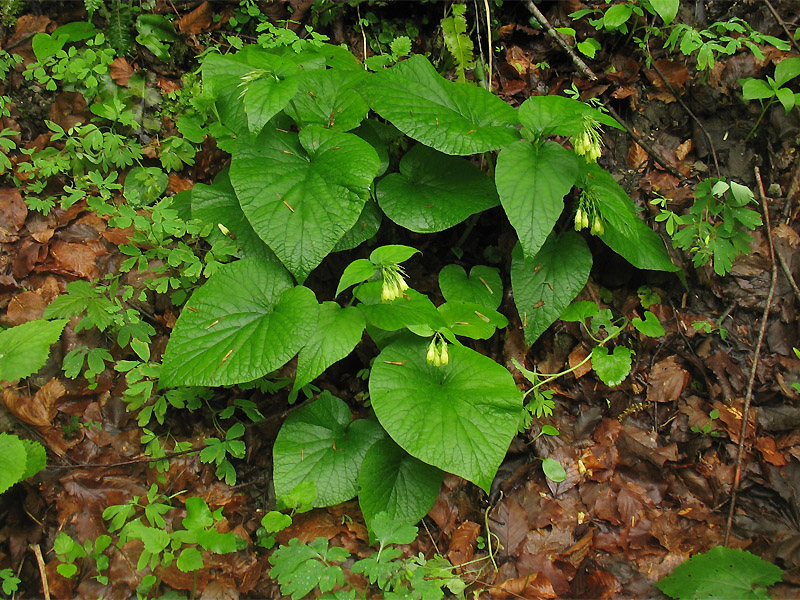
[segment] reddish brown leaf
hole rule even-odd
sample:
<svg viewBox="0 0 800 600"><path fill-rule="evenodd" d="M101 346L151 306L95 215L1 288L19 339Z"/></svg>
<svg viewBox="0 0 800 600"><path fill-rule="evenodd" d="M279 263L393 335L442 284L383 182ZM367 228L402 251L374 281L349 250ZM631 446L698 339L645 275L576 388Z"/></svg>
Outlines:
<svg viewBox="0 0 800 600"><path fill-rule="evenodd" d="M506 580L495 586L490 590L490 596L497 599L516 598L524 598L533 600L542 599L550 599L558 597L552 585L546 576L541 573L536 573L521 577Z"/></svg>
<svg viewBox="0 0 800 600"><path fill-rule="evenodd" d="M609 599L622 592L623 587L620 581L612 574L606 571L594 571L586 576L585 580L587 588L586 592L583 597L592 598L599 600L604 600Z"/></svg>
<svg viewBox="0 0 800 600"><path fill-rule="evenodd" d="M691 379L689 372L684 369L678 363L675 356L671 356L655 364L651 370L648 382L647 400L653 402L673 402L678 400Z"/></svg>
<svg viewBox="0 0 800 600"><path fill-rule="evenodd" d="M580 345L576 346L568 356L568 363L570 368L573 368L577 365L589 355L589 351L585 344L581 343ZM573 375L577 380L591 371L591 359L573 371Z"/></svg>
<svg viewBox="0 0 800 600"><path fill-rule="evenodd" d="M194 183L191 179L179 176L177 173L171 172L169 175L169 180L168 189L175 193L193 189Z"/></svg>
<svg viewBox="0 0 800 600"><path fill-rule="evenodd" d="M787 465L788 462L782 453L777 448L775 439L772 437L758 437L755 442L755 446L761 453L765 461L778 467Z"/></svg>
<svg viewBox="0 0 800 600"><path fill-rule="evenodd" d="M96 252L85 245L61 241L59 240L52 244L50 251L53 261L52 271L75 275L88 280L93 280L99 278L99 271L95 262L96 256Z"/></svg>
<svg viewBox="0 0 800 600"><path fill-rule="evenodd" d="M26 423L41 427L50 427L57 414L55 404L65 393L65 388L58 379L52 378L43 387L38 390L32 398L20 394L12 388L3 389L3 399L7 407L17 418Z"/></svg>
<svg viewBox="0 0 800 600"><path fill-rule="evenodd" d="M17 188L0 188L0 236L7 234L15 234L21 229L25 222L28 213L26 205Z"/></svg>
<svg viewBox="0 0 800 600"><path fill-rule="evenodd" d="M6 315L4 320L11 325L19 325L26 322L36 320L41 318L47 305L47 303L38 292L26 291L14 296L9 303Z"/></svg>
<svg viewBox="0 0 800 600"><path fill-rule="evenodd" d="M632 141L626 158L628 166L632 169L637 170L648 162L649 156L647 152L640 145Z"/></svg>
<svg viewBox="0 0 800 600"><path fill-rule="evenodd" d="M109 74L112 80L119 85L124 87L128 87L130 78L136 72L125 57L117 57L111 64L109 68Z"/></svg>
<svg viewBox="0 0 800 600"><path fill-rule="evenodd" d="M210 3L205 1L196 8L179 19L178 24L179 31L186 33L199 34L211 26L214 12Z"/></svg>
<svg viewBox="0 0 800 600"><path fill-rule="evenodd" d="M498 504L496 508L490 513L490 526L492 533L496 535L501 547L500 556L515 556L519 548L527 537L529 526L527 514L520 504L512 498L506 498Z"/></svg>
<svg viewBox="0 0 800 600"><path fill-rule="evenodd" d="M473 558L475 551L478 536L481 530L481 526L474 522L470 521L465 521L456 530L451 537L447 555L447 557L453 565L457 566L469 561Z"/></svg>
<svg viewBox="0 0 800 600"><path fill-rule="evenodd" d="M85 113L86 105L86 100L82 94L75 92L63 92L58 94L50 108L50 119L66 130L80 123L88 120Z"/></svg>

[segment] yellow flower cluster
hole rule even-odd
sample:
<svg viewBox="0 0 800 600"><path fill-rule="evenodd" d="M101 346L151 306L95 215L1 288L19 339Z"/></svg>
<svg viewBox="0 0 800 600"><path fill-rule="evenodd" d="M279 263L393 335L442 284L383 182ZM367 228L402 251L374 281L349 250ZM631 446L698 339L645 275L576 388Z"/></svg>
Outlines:
<svg viewBox="0 0 800 600"><path fill-rule="evenodd" d="M574 219L574 227L576 231L591 227L589 232L593 235L603 235L604 229L602 218L599 213L597 206L599 199L594 191L590 188L585 188L581 193L579 200L579 204Z"/></svg>
<svg viewBox="0 0 800 600"><path fill-rule="evenodd" d="M570 140L576 153L584 157L587 162L596 162L601 155L602 142L600 136L600 125L594 117L590 115L585 115L581 117L581 123L582 127L580 132L570 138Z"/></svg>
<svg viewBox="0 0 800 600"><path fill-rule="evenodd" d="M436 333L429 344L426 356L427 363L437 367L449 364L448 343L437 333Z"/></svg>
<svg viewBox="0 0 800 600"><path fill-rule="evenodd" d="M381 273L383 281L381 293L381 300L384 302L389 302L403 296L404 291L408 289L408 286L404 279L404 272L399 265L389 265L381 267Z"/></svg>

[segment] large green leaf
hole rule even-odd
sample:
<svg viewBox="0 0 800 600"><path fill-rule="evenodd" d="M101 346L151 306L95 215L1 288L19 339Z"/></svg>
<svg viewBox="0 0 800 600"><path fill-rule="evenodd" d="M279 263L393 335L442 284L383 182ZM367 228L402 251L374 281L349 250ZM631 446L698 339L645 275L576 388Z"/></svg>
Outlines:
<svg viewBox="0 0 800 600"><path fill-rule="evenodd" d="M564 207L563 198L571 189L579 174L577 158L574 153L553 142L546 142L540 145L534 145L524 140L520 140L502 150L498 156L495 177L497 187L503 207L512 225L516 230L526 256L533 256L538 252L552 230Z"/></svg>
<svg viewBox="0 0 800 600"><path fill-rule="evenodd" d="M447 301L461 300L459 301L470 302L493 309L497 309L501 305L503 288L498 269L482 265L473 265L468 277L464 268L458 265L453 264L445 266L440 272L438 278L440 290Z"/></svg>
<svg viewBox="0 0 800 600"><path fill-rule="evenodd" d="M651 0L651 5L656 12L662 19L665 25L670 25L676 16L679 9L680 0Z"/></svg>
<svg viewBox="0 0 800 600"><path fill-rule="evenodd" d="M447 324L437 309L426 295L419 293L412 289L406 290L402 296L394 300L387 302L381 302L381 290L382 282L375 281L363 284L356 289L354 293L361 303L357 306L364 314L369 323L385 331L395 331L409 326L426 325L434 329L447 326Z"/></svg>
<svg viewBox="0 0 800 600"><path fill-rule="evenodd" d="M382 117L390 121L407 135L446 154L467 155L495 150L518 139L519 135L514 126L517 122L516 111L509 105L489 92L470 84L451 82L440 76L425 56L415 55L391 68L377 73L363 82L361 87L373 109Z"/></svg>
<svg viewBox="0 0 800 600"><path fill-rule="evenodd" d="M253 145L241 148L232 161L230 178L244 212L255 230L300 282L317 266L358 219L368 196L370 184L379 166L379 160L373 148L365 141L352 134L332 132L317 126L309 126L298 134L265 129Z"/></svg>
<svg viewBox="0 0 800 600"><path fill-rule="evenodd" d="M515 303L523 324L526 342L530 345L555 321L586 284L592 264L592 256L583 238L573 231L568 230L559 235L553 233L534 258L524 258L518 244L512 253L511 278Z"/></svg>
<svg viewBox="0 0 800 600"><path fill-rule="evenodd" d="M781 581L783 572L779 567L747 551L717 546L702 554L697 554L679 566L668 576L655 583L661 591L670 596L682 600L721 600L733 598L745 600L769 599L770 595L765 587Z"/></svg>
<svg viewBox="0 0 800 600"><path fill-rule="evenodd" d="M4 433L0 433L0 494L23 479L26 471L26 458L27 454L25 446L22 441L17 436Z"/></svg>
<svg viewBox="0 0 800 600"><path fill-rule="evenodd" d="M362 96L354 89L368 74L364 71L341 71L332 69L312 72L305 75L297 86L297 93L286 111L301 128L311 124L318 124L330 129L341 131L348 131L358 126L368 113L369 108Z"/></svg>
<svg viewBox="0 0 800 600"><path fill-rule="evenodd" d="M415 339L402 339L389 344L374 361L369 384L373 409L382 425L393 439L410 454L424 462L461 476L487 491L516 431L521 405L521 394L509 372L489 358L463 346L449 345L449 364L439 367L431 366L426 360L427 340Z"/></svg>
<svg viewBox="0 0 800 600"><path fill-rule="evenodd" d="M508 324L507 318L498 312L479 304L456 300L446 302L437 308L447 324L447 326L454 334L476 339L487 339L492 336L497 328L505 328Z"/></svg>
<svg viewBox="0 0 800 600"><path fill-rule="evenodd" d="M554 135L571 136L580 132L584 127L582 116L591 116L599 123L622 129L621 125L614 119L608 115L597 110L580 101L561 96L550 95L546 96L531 96L519 107L519 118L522 125L532 132L535 136L546 137Z"/></svg>
<svg viewBox="0 0 800 600"><path fill-rule="evenodd" d="M421 520L430 510L437 498L443 477L442 471L417 459L410 455L389 438L384 438L376 442L366 453L358 476L359 496L359 503L367 525L371 530L371 523L377 514L385 511L394 522L404 524L414 524Z"/></svg>
<svg viewBox="0 0 800 600"><path fill-rule="evenodd" d="M232 240L242 251L244 255L278 261L270 248L256 234L243 212L230 181L228 169L224 169L216 176L212 185L196 184L191 191L191 216L207 223L212 223L216 225L209 238L212 243L222 235L218 225L222 225L230 232Z"/></svg>
<svg viewBox="0 0 800 600"><path fill-rule="evenodd" d="M298 355L297 372L293 390L297 390L309 383L331 365L345 357L352 351L361 339L365 325L365 319L362 312L352 306L341 308L336 302L325 302L320 306L319 317L315 331Z"/></svg>
<svg viewBox="0 0 800 600"><path fill-rule="evenodd" d="M235 55L223 55L211 54L203 59L202 72L204 91L214 98L218 116L222 124L236 134L243 135L248 133L248 121L240 95L242 78L253 69L242 58Z"/></svg>
<svg viewBox="0 0 800 600"><path fill-rule="evenodd" d="M604 243L634 266L641 269L658 270L673 272L681 270L670 261L670 259L662 239L638 217L633 202L609 173L596 165L587 165L593 189L599 197L598 207L604 222L604 233L600 236Z"/></svg>
<svg viewBox="0 0 800 600"><path fill-rule="evenodd" d="M294 287L288 273L278 264L247 258L223 267L193 294L182 311L165 350L160 386L193 385L219 386L247 382L261 377L282 366L304 346L316 327L318 305L313 292L302 286Z"/></svg>
<svg viewBox="0 0 800 600"><path fill-rule="evenodd" d="M58 340L67 322L67 318L50 321L36 320L0 331L0 380L12 381L30 376L44 366L48 359L50 346Z"/></svg>
<svg viewBox="0 0 800 600"><path fill-rule="evenodd" d="M287 495L301 482L310 481L315 482L317 493L313 506L328 506L348 500L356 495L358 474L365 454L374 443L385 435L383 431L375 420L360 419L353 422L350 410L344 402L324 391L316 401L298 410L287 418L278 434L273 449L273 478L276 495L279 499Z"/></svg>
<svg viewBox="0 0 800 600"><path fill-rule="evenodd" d="M380 227L382 219L382 213L377 204L371 197L365 204L356 222L334 246L333 252L337 252L351 249L357 247L363 242L370 239L376 235Z"/></svg>
<svg viewBox="0 0 800 600"><path fill-rule="evenodd" d="M298 69L297 63L283 57L266 53L260 53L258 59L258 68L250 70L239 85L239 90L242 95L250 131L257 135L268 121L287 106L297 92L301 73Z"/></svg>
<svg viewBox="0 0 800 600"><path fill-rule="evenodd" d="M380 206L390 219L401 226L418 233L432 233L447 229L461 222L471 215L489 209L498 204L497 193L493 182L477 167L466 159L449 156L418 143L414 148L404 155L399 166L400 172L389 174L378 182L376 195Z"/></svg>

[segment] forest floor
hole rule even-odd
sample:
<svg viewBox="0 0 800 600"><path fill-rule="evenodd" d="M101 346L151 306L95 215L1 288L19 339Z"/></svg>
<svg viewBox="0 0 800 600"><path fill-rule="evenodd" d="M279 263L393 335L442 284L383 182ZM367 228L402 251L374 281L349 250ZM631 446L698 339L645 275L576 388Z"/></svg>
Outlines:
<svg viewBox="0 0 800 600"><path fill-rule="evenodd" d="M516 107L531 94L560 93L574 84L585 101L595 97L612 108L644 144L622 131L607 131L601 164L615 176L671 248L651 200L664 195L677 213L691 202L696 182L707 176L731 177L750 187L769 212L769 225L754 233L751 254L737 259L729 275L720 278L709 266L695 269L686 254L671 252L688 277L686 289L673 275L638 271L597 244L593 273L580 298L601 301L623 315L636 316L644 297L667 331L657 340L627 333L635 352L632 374L620 385L609 389L588 368L553 382L555 413L515 440L488 496L461 478L448 475L416 541L403 548L407 555L440 553L457 565L487 554L477 546L487 524L493 534L497 571L490 565L475 577L483 598L665 598L653 585L690 556L724 543L749 550L785 568L784 582L770 589L774 597L800 597L800 397L790 384L800 381L798 298L785 272L800 276L798 114L774 105L751 136L760 111L757 102L743 103L738 79L763 75L788 52L769 50L762 61L749 52L719 57L714 67L699 73L693 60L651 44L652 66L628 35L605 35L596 58L586 61L598 79L592 81L543 30L532 28L527 4L507 2L497 10L493 84L497 94ZM69 325L49 364L34 377L4 389L6 429L44 442L49 465L39 476L13 488L0 499L0 568L12 568L22 581L15 598L42 597L45 580L53 597L129 599L140 583L135 543L110 554L109 583L99 584L90 568L69 581L57 573L53 541L62 530L82 541L106 533L103 508L145 494L158 475L143 452L142 431L119 397L125 378L108 366L92 391L85 380L64 377L59 358L87 337L76 333ZM0 192L0 310L6 327L37 319L70 280L97 280L118 267L125 237L81 203L45 216L27 209L10 178L5 177ZM247 457L236 462L237 485L225 485L194 452L169 457L165 489L203 497L214 508L223 508L230 529L253 541L264 512L275 505L269 487L272 442L288 409L285 389L272 395L243 390L267 419L246 427ZM281 598L278 586L269 576L268 552L251 544L245 551L211 557L195 577L170 566L159 575L164 586L206 598ZM341 4L330 24L314 26L362 57L366 39L388 30L404 35L409 21L419 29L415 47L442 54L441 45L433 43L443 8L404 1L387 7L361 5L358 13L375 12L379 20L362 31L355 8ZM67 91L51 97L30 93L18 70L0 84L17 104L2 125L22 132L22 145L46 144L41 116L65 126L87 118L85 106ZM555 373L587 356L587 346L575 324L556 322L528 352L513 331L499 343L493 357L503 365L514 358L545 373ZM325 538L359 556L369 544L356 501L299 515L277 540ZM32 61L31 35L86 16L81 3L31 3L40 12L22 15L4 34L2 46ZM204 35L219 30L206 3L158 1L154 10L180 18L192 53L204 50ZM782 37L781 24L762 2L706 3L707 19L743 16L754 29ZM224 162L212 144L205 144L193 166L169 177L172 193L211 181ZM213 420L171 409L159 430L195 444L216 433ZM142 50L124 63L133 71L155 70L161 93L176 86L193 61L170 67ZM316 384L351 399L366 387L354 374L365 365L352 358ZM168 303L153 300L146 307L159 329L153 347L163 347L176 317ZM581 7L577 1L540 4L553 27L577 27L568 14ZM422 290L446 251L418 240L426 261L426 273L410 273ZM536 456L550 456L567 467L567 478L558 484L545 478ZM498 215L496 228L481 226L473 234L501 247L510 228ZM311 2L273 2L276 19L291 4L300 23L312 24ZM796 2L773 3L783 20L796 18ZM533 439L544 424L554 425L562 435ZM750 405L742 454L739 449L745 403ZM214 12L230 16L231 4L213 2ZM352 574L349 579L358 589L369 589L363 577ZM33 547L43 552L44 572L38 568ZM732 523L728 521L733 489L737 489Z"/></svg>

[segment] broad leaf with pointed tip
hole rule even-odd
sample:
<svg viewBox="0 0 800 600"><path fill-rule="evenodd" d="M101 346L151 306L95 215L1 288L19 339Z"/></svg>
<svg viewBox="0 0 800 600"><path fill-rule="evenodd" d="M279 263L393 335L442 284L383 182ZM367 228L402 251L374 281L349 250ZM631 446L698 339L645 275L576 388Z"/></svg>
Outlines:
<svg viewBox="0 0 800 600"><path fill-rule="evenodd" d="M518 139L519 135L513 125L517 122L516 110L490 92L470 84L451 82L440 76L425 56L415 55L365 80L360 86L372 108L408 136L446 154L457 155L469 155L498 149Z"/></svg>
<svg viewBox="0 0 800 600"><path fill-rule="evenodd" d="M583 238L573 231L568 230L559 235L552 234L536 256L532 258L523 257L520 245L516 246L512 254L511 277L515 303L523 324L526 342L530 345L555 321L586 284L592 264L592 256Z"/></svg>
<svg viewBox="0 0 800 600"><path fill-rule="evenodd" d="M392 221L416 233L432 233L447 229L463 221L471 215L496 206L499 202L494 184L480 169L466 159L446 155L418 143L414 148L404 155L399 166L400 173L391 173L378 182L376 195L381 208Z"/></svg>
<svg viewBox="0 0 800 600"><path fill-rule="evenodd" d="M230 178L244 212L254 229L299 281L303 281L311 270L318 265L359 218L369 193L369 186L378 169L379 161L374 149L366 142L352 134L332 132L317 126L309 126L298 134L265 129L253 145L241 148L232 159Z"/></svg>
<svg viewBox="0 0 800 600"><path fill-rule="evenodd" d="M621 125L614 119L605 113L592 108L583 102L561 96L550 95L546 96L531 96L519 107L519 119L523 126L527 128L537 136L546 137L554 135L567 136L572 136L583 130L582 116L591 116L599 123L622 129Z"/></svg>
<svg viewBox="0 0 800 600"><path fill-rule="evenodd" d="M427 340L403 339L389 344L374 361L369 383L372 406L381 424L395 441L409 453L422 461L463 477L487 491L516 431L523 398L508 370L488 358L464 346L449 345L449 364L439 367L431 366L426 360Z"/></svg>
<svg viewBox="0 0 800 600"><path fill-rule="evenodd" d="M415 524L425 516L436 501L443 478L442 471L413 457L388 437L376 442L366 453L358 476L359 494L359 504L368 527L379 513L386 512L393 521L405 524Z"/></svg>
<svg viewBox="0 0 800 600"><path fill-rule="evenodd" d="M526 256L532 256L537 253L551 232L564 208L563 198L571 189L579 174L577 158L574 153L553 142L546 142L540 145L534 145L523 139L504 148L498 156L495 174L495 180L502 205L512 225L516 230Z"/></svg>
<svg viewBox="0 0 800 600"><path fill-rule="evenodd" d="M236 245L241 249L244 255L276 261L278 260L270 248L256 234L243 212L230 181L228 170L224 169L216 176L212 185L196 184L191 191L191 216L207 223L220 224L230 231L231 237ZM209 236L211 243L222 234L216 225Z"/></svg>
<svg viewBox="0 0 800 600"><path fill-rule="evenodd" d="M468 277L464 268L458 265L452 264L446 266L440 271L438 279L442 294L447 301L459 300L466 302L470 302L493 309L497 309L501 305L503 288L498 269L482 265L476 265L472 267Z"/></svg>
<svg viewBox="0 0 800 600"><path fill-rule="evenodd" d="M681 270L672 263L662 239L640 219L632 201L610 174L595 164L586 165L592 182L592 189L599 196L598 207L604 222L604 233L599 236L609 247L637 268L673 272Z"/></svg>
<svg viewBox="0 0 800 600"><path fill-rule="evenodd" d="M49 356L50 346L58 340L67 322L67 318L50 321L38 320L25 323L0 331L0 380L12 381L30 376L44 366Z"/></svg>
<svg viewBox="0 0 800 600"><path fill-rule="evenodd" d="M361 339L365 324L363 313L353 306L343 308L334 302L325 302L320 305L319 316L316 329L306 344L300 351L298 356L297 371L293 390L298 390L321 374L331 365L347 356L355 347Z"/></svg>
<svg viewBox="0 0 800 600"><path fill-rule="evenodd" d="M302 286L293 286L289 274L278 264L251 259L244 259L223 267L194 293L183 309L170 337L165 353L160 381L160 386L193 385L218 386L247 382L261 377L282 366L304 346L316 327L318 304L312 291Z"/></svg>
<svg viewBox="0 0 800 600"><path fill-rule="evenodd" d="M304 76L297 87L297 93L291 103L286 109L287 114L294 119L300 128L313 124L318 124L330 129L344 132L356 128L367 115L369 108L361 95L355 91L356 85L368 75L365 71L341 71L332 69L311 72Z"/></svg>
<svg viewBox="0 0 800 600"><path fill-rule="evenodd" d="M360 419L353 421L351 411L343 401L324 391L317 400L293 413L286 419L276 439L273 449L273 478L276 496L280 499L291 492L295 486L304 481L313 481L318 492L313 506L330 506L353 498L357 492L357 478L364 457L371 446L385 435L379 424L375 420Z"/></svg>

